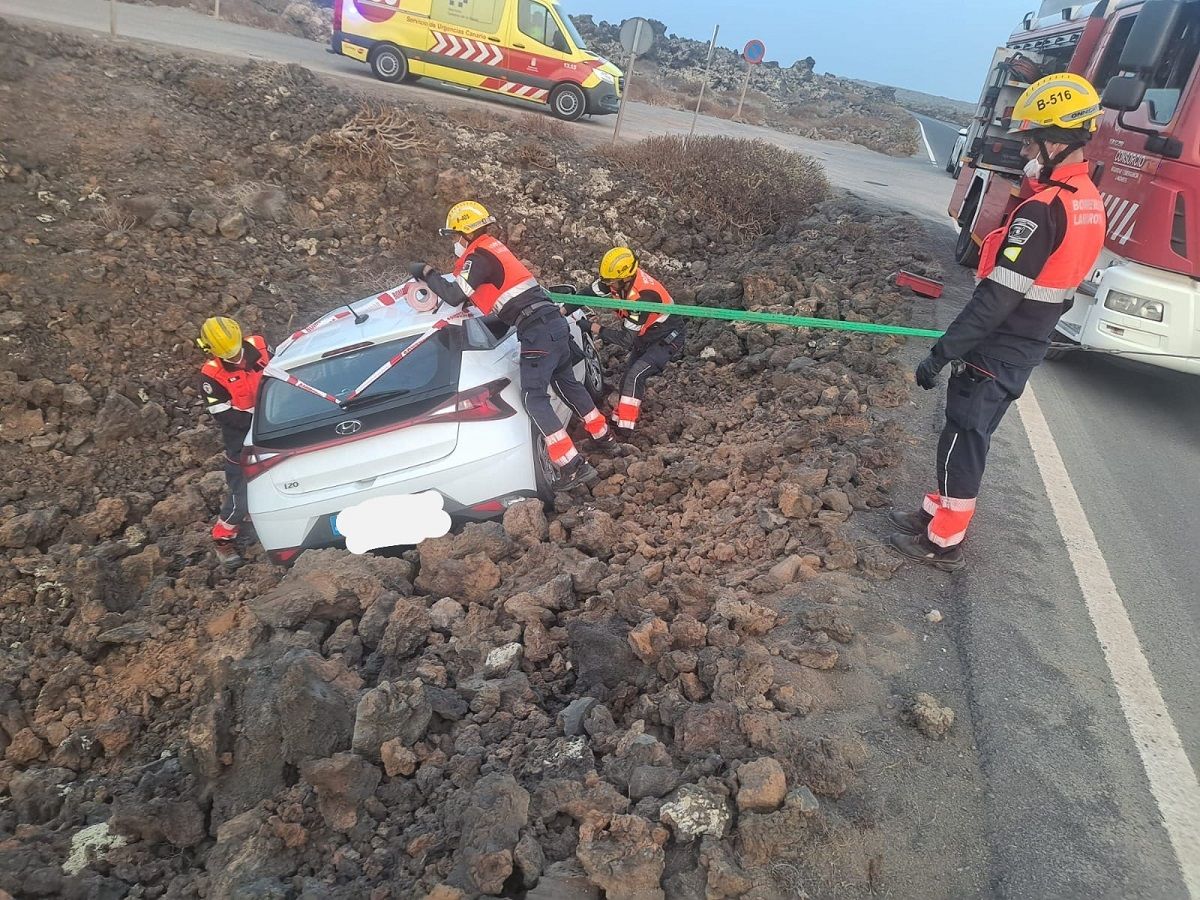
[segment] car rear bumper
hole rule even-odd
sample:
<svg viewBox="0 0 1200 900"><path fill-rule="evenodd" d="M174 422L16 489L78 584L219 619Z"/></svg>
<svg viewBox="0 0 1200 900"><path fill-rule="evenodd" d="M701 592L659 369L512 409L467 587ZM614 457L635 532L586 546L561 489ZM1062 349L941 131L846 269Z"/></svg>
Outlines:
<svg viewBox="0 0 1200 900"><path fill-rule="evenodd" d="M295 548L311 549L339 545L342 539L333 531L332 517L347 508L372 499L435 490L444 497L446 511L461 518L485 518L503 511L477 513L471 507L490 500L536 495L532 443L522 416L505 421L515 427L488 429L486 454L469 451L470 442L463 442L451 457L401 473L394 479L362 490L345 489L319 492L321 496L309 500L281 495L268 476L262 476L248 485L248 504L259 540L267 551Z"/></svg>

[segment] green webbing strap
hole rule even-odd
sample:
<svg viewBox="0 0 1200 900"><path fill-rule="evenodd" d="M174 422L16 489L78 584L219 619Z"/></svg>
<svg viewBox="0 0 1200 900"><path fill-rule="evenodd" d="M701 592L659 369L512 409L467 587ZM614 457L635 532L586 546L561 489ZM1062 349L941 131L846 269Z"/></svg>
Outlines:
<svg viewBox="0 0 1200 900"><path fill-rule="evenodd" d="M874 334L898 335L931 339L937 339L943 336L941 331L871 323L813 318L782 314L673 304L668 307L670 315L803 328L823 329ZM550 293L550 297L557 303L573 305L644 312L664 312L663 304L615 300L610 298Z"/></svg>

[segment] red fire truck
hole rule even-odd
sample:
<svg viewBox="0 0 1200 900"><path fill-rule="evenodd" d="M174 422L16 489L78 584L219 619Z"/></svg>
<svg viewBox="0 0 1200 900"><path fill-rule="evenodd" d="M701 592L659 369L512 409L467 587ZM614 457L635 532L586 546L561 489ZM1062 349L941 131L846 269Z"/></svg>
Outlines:
<svg viewBox="0 0 1200 900"><path fill-rule="evenodd" d="M1048 0L1040 13L1030 13L994 57L968 139L949 212L961 228L955 259L966 267L976 265L982 241L1030 191L1019 141L1007 137L1012 110L1021 92L1038 77L1067 70L1088 77L1102 93L1105 116L1086 151L1108 215L1107 242L1089 280L1081 287L1069 312L1059 321L1056 340L1131 354L1147 363L1200 375L1200 73L1196 70L1200 43L1200 0L1109 0L1071 7Z"/></svg>

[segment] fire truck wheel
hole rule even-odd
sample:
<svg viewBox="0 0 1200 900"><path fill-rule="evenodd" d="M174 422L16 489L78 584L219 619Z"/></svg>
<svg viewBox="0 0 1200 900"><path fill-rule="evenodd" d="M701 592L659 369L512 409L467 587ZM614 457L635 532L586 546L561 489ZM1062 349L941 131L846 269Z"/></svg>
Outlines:
<svg viewBox="0 0 1200 900"><path fill-rule="evenodd" d="M409 73L408 61L405 55L398 47L388 44L379 44L372 50L369 60L372 70L376 77L383 81L391 83L398 83L406 79Z"/></svg>
<svg viewBox="0 0 1200 900"><path fill-rule="evenodd" d="M577 85L567 83L558 85L551 93L548 101L551 112L555 117L572 122L577 121L586 113L586 99L582 91Z"/></svg>

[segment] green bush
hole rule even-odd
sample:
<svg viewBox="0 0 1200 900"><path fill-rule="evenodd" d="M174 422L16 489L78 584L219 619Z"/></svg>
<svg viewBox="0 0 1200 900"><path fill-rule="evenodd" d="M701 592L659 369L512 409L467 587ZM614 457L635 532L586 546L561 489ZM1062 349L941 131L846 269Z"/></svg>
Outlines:
<svg viewBox="0 0 1200 900"><path fill-rule="evenodd" d="M805 217L815 205L827 198L830 189L821 164L815 159L760 140L749 140L720 136L685 139L677 136L658 136L615 148L612 153L616 163L639 173L653 186L691 210L699 220L715 224L723 231L731 230L739 240L748 240L774 232L785 223Z"/></svg>

